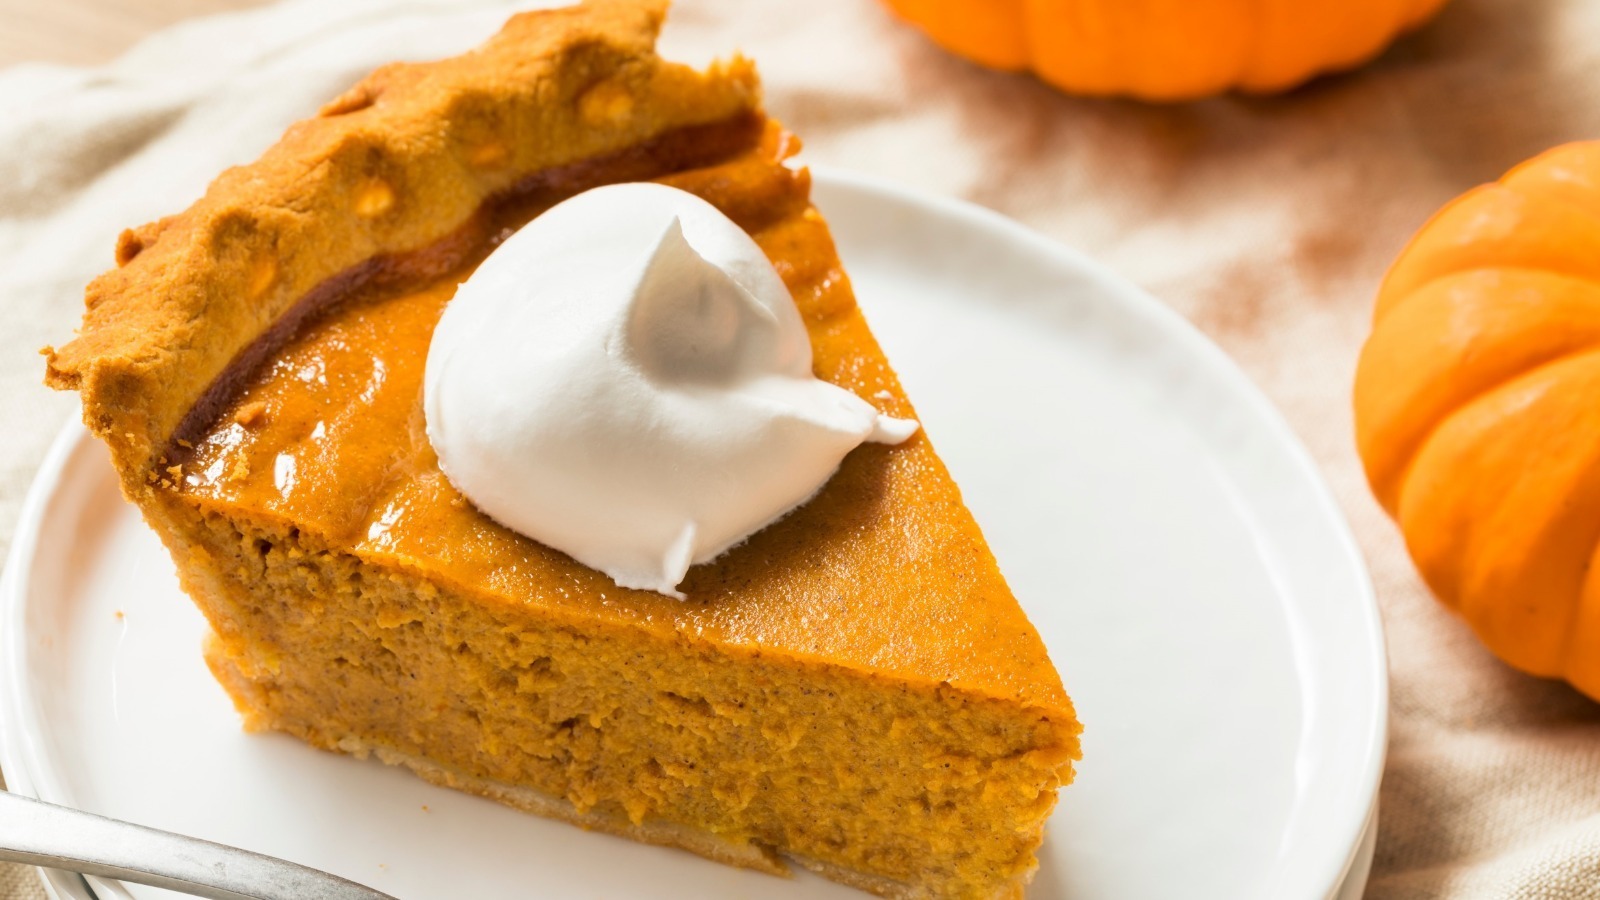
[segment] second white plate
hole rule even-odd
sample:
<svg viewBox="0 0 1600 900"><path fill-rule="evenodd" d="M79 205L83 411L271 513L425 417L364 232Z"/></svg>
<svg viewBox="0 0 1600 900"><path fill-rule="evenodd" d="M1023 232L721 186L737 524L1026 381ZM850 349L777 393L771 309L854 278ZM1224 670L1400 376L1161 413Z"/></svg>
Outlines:
<svg viewBox="0 0 1600 900"><path fill-rule="evenodd" d="M1351 538L1307 456L1275 412L1226 357L1175 314L1100 267L989 212L845 175L822 173L816 185L864 309L1057 664L1085 724L1083 764L1051 822L1031 898L1321 898L1359 894L1371 850L1368 827L1383 757L1387 681L1376 604ZM456 897L846 898L860 895L808 876L787 882L523 815L478 799L432 787L398 770L316 751L282 736L246 735L198 656L203 622L177 587L166 552L119 495L105 453L75 426L41 472L19 528L3 590L0 761L15 787L45 799L278 855L371 884L407 900ZM98 885L104 897L172 896L140 886ZM81 879L55 878L56 890L71 898L91 897Z"/></svg>

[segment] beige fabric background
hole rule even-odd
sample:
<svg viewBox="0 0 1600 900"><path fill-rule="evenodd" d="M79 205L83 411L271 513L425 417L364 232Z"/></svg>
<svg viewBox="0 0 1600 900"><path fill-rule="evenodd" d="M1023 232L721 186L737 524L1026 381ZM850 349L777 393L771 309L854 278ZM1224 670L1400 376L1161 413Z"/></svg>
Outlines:
<svg viewBox="0 0 1600 900"><path fill-rule="evenodd" d="M738 46L761 62L771 109L806 138L808 160L868 172L993 207L1102 260L1190 318L1232 354L1287 414L1339 496L1368 557L1386 618L1393 675L1392 736L1371 898L1600 898L1600 707L1563 686L1521 676L1496 663L1419 585L1395 531L1367 495L1353 451L1347 394L1376 283L1409 234L1445 200L1555 143L1600 135L1600 4L1589 0L1455 0L1439 20L1358 74L1327 79L1281 99L1223 99L1170 108L1067 98L1024 77L991 73L943 55L867 0L808 0L804 3L679 0L664 45L692 60ZM27 481L73 402L41 389L37 347L64 339L77 319L82 282L108 263L118 229L184 206L221 165L251 158L292 118L306 114L377 59L437 55L472 43L503 15L492 1L380 0L333 4L296 0L251 17L184 27L100 72L27 67L0 73L0 421L0 534L8 540ZM0 872L0 898L37 898L31 879L15 869Z"/></svg>

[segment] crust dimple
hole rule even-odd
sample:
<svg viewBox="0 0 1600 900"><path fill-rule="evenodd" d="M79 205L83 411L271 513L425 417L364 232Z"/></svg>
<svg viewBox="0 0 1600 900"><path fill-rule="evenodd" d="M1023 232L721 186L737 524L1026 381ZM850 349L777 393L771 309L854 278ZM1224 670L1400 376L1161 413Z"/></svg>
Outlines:
<svg viewBox="0 0 1600 900"><path fill-rule="evenodd" d="M137 232L132 229L126 229L119 235L115 250L115 259L118 267L125 265L136 257L144 248L144 241Z"/></svg>
<svg viewBox="0 0 1600 900"><path fill-rule="evenodd" d="M434 63L388 65L324 106L319 116L296 124L258 162L225 171L196 204L177 216L124 232L116 247L116 267L98 278L86 289L86 314L78 338L48 353L47 384L83 392L85 422L110 445L126 491L135 498L150 491L144 476L190 410L237 356L317 285L374 257L430 245L462 226L486 199L537 172L624 149L668 131L729 119L760 109L754 68L739 58L701 72L660 60L652 46L666 7L662 0L592 0L579 6L520 14L478 51ZM624 115L585 118L576 99L585 89L621 74L634 101Z"/></svg>
<svg viewBox="0 0 1600 900"><path fill-rule="evenodd" d="M373 105L381 93L381 88L371 78L356 85L323 106L318 112L318 117L329 118L361 111Z"/></svg>

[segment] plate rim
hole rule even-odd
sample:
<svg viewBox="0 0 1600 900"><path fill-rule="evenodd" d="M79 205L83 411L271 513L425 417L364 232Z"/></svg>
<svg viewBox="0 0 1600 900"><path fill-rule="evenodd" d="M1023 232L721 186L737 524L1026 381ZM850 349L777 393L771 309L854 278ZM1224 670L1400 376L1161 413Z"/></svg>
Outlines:
<svg viewBox="0 0 1600 900"><path fill-rule="evenodd" d="M31 761L38 749L16 724L33 713L26 721L38 721L23 679L25 593L21 586L30 580L42 522L55 496L69 461L93 437L77 417L65 424L52 441L26 492L0 579L0 772L4 773L6 790L40 800ZM50 900L101 900L81 874L36 866L36 872Z"/></svg>
<svg viewBox="0 0 1600 900"><path fill-rule="evenodd" d="M1212 371L1269 433L1316 501L1316 513L1330 527L1335 549L1351 567L1360 595L1350 599L1359 608L1360 630L1375 666L1368 702L1364 756L1358 776L1369 802L1345 805L1335 829L1343 838L1343 855L1329 850L1313 885L1324 885L1328 898L1340 893L1357 864L1373 816L1386 757L1389 697L1387 653L1380 610L1367 566L1348 523L1317 464L1285 418L1231 357L1180 314L1107 266L1004 215L971 202L918 190L880 177L822 166L811 167L819 188L850 191L999 234L1008 241L1086 275L1178 344L1178 348ZM39 714L25 687L25 612L42 525L61 488L69 466L93 438L82 423L74 419L57 435L26 494L0 583L0 722L37 723ZM16 727L0 727L0 768L30 796L39 796L36 771L40 745ZM47 882L68 899L98 900L99 895L82 879L70 873L41 870Z"/></svg>

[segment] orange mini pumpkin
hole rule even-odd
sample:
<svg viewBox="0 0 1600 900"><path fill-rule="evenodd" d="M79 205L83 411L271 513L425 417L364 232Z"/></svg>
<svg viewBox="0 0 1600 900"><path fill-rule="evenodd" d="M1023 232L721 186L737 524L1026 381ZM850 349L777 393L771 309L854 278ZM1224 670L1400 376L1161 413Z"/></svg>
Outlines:
<svg viewBox="0 0 1600 900"><path fill-rule="evenodd" d="M1566 145L1519 166L1497 183L1472 190L1443 209L1420 231L1390 270L1378 295L1374 328L1358 364L1354 397L1358 445L1371 487L1401 528L1412 557L1437 597L1465 618L1488 647L1512 666L1537 675L1565 678L1590 697L1600 699L1600 442L1600 142Z"/></svg>
<svg viewBox="0 0 1600 900"><path fill-rule="evenodd" d="M1447 0L885 0L890 7L946 49L984 65L1007 70L1031 69L1047 82L1070 93L1132 96L1150 100L1192 99L1236 89L1257 94L1287 90L1320 73L1353 67L1378 54L1398 35L1427 21Z"/></svg>

